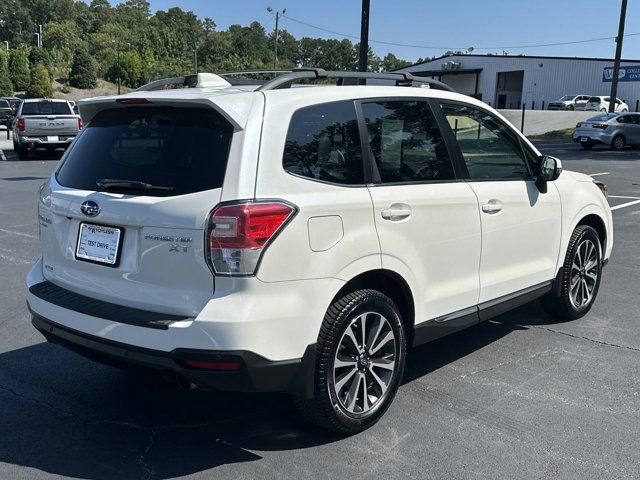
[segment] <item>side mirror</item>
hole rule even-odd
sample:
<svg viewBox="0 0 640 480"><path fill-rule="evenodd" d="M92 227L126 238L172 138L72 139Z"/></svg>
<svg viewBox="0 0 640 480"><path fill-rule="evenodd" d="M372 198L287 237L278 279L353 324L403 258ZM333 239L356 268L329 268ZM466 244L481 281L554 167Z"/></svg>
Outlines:
<svg viewBox="0 0 640 480"><path fill-rule="evenodd" d="M562 171L562 166L560 160L554 157L548 156L540 156L539 163L538 180L543 182L552 181L556 180L560 175Z"/></svg>

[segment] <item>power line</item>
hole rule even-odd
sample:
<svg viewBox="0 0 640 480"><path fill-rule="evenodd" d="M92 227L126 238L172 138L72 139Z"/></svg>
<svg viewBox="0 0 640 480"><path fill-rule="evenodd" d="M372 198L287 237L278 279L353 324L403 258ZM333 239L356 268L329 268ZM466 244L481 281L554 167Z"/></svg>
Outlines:
<svg viewBox="0 0 640 480"><path fill-rule="evenodd" d="M494 46L478 47L472 47L476 50L490 50L513 49L533 48L579 44L608 40L613 40L617 38L616 36L609 36L589 39L541 44L521 45ZM369 39L369 42L392 46L426 49L441 50L466 50L468 47L434 46L419 45L413 44L408 44ZM350 35L321 27L293 18L288 15L281 15L285 18L294 22L311 28L343 37L359 40L359 36ZM640 32L636 33L625 34L624 37L639 36Z"/></svg>

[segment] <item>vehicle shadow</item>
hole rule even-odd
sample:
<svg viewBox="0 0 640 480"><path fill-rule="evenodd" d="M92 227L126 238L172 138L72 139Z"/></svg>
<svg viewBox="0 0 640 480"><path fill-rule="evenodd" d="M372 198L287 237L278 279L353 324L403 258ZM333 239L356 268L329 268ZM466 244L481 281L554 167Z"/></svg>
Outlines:
<svg viewBox="0 0 640 480"><path fill-rule="evenodd" d="M117 478L151 478L166 479L202 472L221 465L260 460L260 451L281 451L307 448L339 441L341 436L326 432L307 423L297 415L289 398L280 394L254 395L184 390L161 380L158 374L144 376L94 364L55 345L42 343L0 354L0 403L3 412L0 418L0 462L32 468L67 477L102 480ZM415 349L409 354L403 383L410 382L490 344L527 325L544 322L544 315L536 304L524 307L485 323Z"/></svg>
<svg viewBox="0 0 640 480"><path fill-rule="evenodd" d="M13 149L3 149L3 154L6 162L18 162L41 161L57 161L61 158L64 153L63 149L59 149L52 152L44 149L35 149L30 151L28 159L20 160L17 155Z"/></svg>

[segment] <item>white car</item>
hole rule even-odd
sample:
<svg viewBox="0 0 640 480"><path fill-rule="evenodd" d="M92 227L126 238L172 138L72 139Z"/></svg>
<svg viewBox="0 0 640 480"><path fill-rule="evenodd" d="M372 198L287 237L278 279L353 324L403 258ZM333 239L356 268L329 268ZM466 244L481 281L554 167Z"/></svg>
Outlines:
<svg viewBox="0 0 640 480"><path fill-rule="evenodd" d="M537 298L552 316L574 319L585 315L593 305L613 243L612 216L602 186L583 174L562 170L559 160L543 155L496 111L474 98L443 90L443 84L402 74L363 74L315 70L293 71L259 86L233 86L212 73L155 83L143 90L116 97L103 97L79 102L86 126L39 193L38 212L42 255L27 274L28 303L33 323L48 339L109 365L140 365L175 373L189 386L240 391L285 391L294 395L300 411L313 422L339 432L359 432L376 422L389 406L401 382L407 349L478 323ZM295 82L335 77L340 86L289 87ZM354 85L359 77L398 85ZM409 88L423 82L432 88Z"/></svg>
<svg viewBox="0 0 640 480"><path fill-rule="evenodd" d="M591 111L608 112L609 110L610 96L593 96L589 98L589 99L585 107L585 111ZM618 98L616 98L615 105L615 111L620 113L629 111L629 108L627 104Z"/></svg>
<svg viewBox="0 0 640 480"><path fill-rule="evenodd" d="M565 95L556 101L549 103L547 109L550 110L585 110L586 105L591 96L587 95Z"/></svg>

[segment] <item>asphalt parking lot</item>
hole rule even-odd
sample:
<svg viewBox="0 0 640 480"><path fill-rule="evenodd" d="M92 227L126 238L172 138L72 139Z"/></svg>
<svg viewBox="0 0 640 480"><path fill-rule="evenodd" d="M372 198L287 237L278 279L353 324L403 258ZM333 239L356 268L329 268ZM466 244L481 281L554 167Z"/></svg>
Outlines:
<svg viewBox="0 0 640 480"><path fill-rule="evenodd" d="M371 478L614 479L640 478L640 201L640 166L640 151L611 152L602 148L586 151L571 143L541 142L540 149L563 160L564 168L592 174L609 185L615 225L615 245L595 306L583 320L555 323L534 302L481 325L411 351L403 384L391 409L373 429L347 439L316 429L299 418L285 395L248 395L182 390L156 378L145 378L98 365L48 343L32 328L25 304L24 276L37 254L36 192L56 163L38 154L29 161L17 161L10 142L0 141L0 163L0 478L160 479L177 478Z"/></svg>

